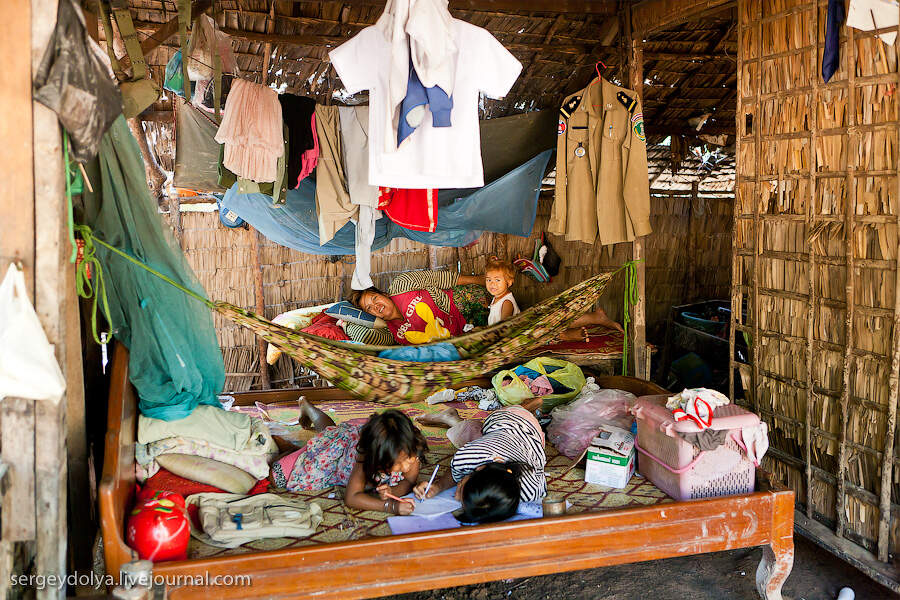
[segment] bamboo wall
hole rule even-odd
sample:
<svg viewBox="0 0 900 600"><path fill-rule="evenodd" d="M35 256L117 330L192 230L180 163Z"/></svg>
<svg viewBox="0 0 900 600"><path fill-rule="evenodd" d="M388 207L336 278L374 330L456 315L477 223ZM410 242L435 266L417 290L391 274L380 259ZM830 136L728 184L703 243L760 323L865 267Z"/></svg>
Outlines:
<svg viewBox="0 0 900 600"><path fill-rule="evenodd" d="M888 70L882 64L873 34L842 27L840 68L827 85L820 76L827 1L798 0L744 0L739 2L738 127L733 309L748 302L748 318L737 328L752 338L752 369L743 373L751 387L752 406L769 425L772 446L765 465L794 490L806 514L886 561L900 539L900 523L890 515L899 508L894 438L897 395L898 233L897 185L898 94L888 95L888 85L897 84L897 47L884 45Z"/></svg>
<svg viewBox="0 0 900 600"><path fill-rule="evenodd" d="M649 340L661 342L670 305L708 298L727 298L730 279L729 260L733 199L732 192L704 191L702 184L695 198L690 190L655 190L651 201L651 221L655 232L647 239L647 317ZM181 212L181 242L187 258L210 297L255 310L253 251L251 231L221 227L216 212L186 212ZM291 309L336 301L350 291L353 257L310 256L275 244L260 236L260 261L267 319ZM471 248L431 248L406 240L394 240L388 247L373 254L373 279L377 287L387 288L392 277L401 272L432 267L457 269L467 273L482 272L487 256L531 256L536 241L548 222L553 192L545 192L541 197L531 239L487 233ZM562 258L562 271L550 284L539 284L528 276L518 275L513 289L522 307L555 294L600 271L617 269L631 257L629 243L603 248L580 243L568 243L550 236L552 244ZM215 324L224 356L227 376L225 390L240 391L259 388L259 352L253 334L215 314ZM270 372L273 387L293 387L316 383L314 376L283 356ZM623 310L623 279L618 277L599 303L614 318L621 321Z"/></svg>

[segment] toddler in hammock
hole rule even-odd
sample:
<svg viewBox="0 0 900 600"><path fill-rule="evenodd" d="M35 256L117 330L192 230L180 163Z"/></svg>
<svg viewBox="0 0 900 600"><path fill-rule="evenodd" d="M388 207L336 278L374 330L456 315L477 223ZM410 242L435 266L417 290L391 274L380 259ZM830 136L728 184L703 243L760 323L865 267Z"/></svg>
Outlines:
<svg viewBox="0 0 900 600"><path fill-rule="evenodd" d="M325 489L335 485L346 486L345 503L352 508L408 515L415 507L411 502L395 500L389 496L403 497L412 490L428 447L424 436L406 415L396 409L373 414L363 426L346 423L337 424L326 414L306 401L300 400L301 424L305 427L314 427L317 433L304 447L278 459L271 467L270 480L279 487L292 491Z"/></svg>
<svg viewBox="0 0 900 600"><path fill-rule="evenodd" d="M488 326L493 325L519 313L520 310L510 289L514 281L515 270L512 264L492 256L485 266L485 285L488 292L494 297L489 308ZM560 334L559 339L567 341L582 340L586 342L590 341L587 328L594 325L598 325L624 332L622 326L611 320L600 307L593 312L583 315L572 322L568 328Z"/></svg>

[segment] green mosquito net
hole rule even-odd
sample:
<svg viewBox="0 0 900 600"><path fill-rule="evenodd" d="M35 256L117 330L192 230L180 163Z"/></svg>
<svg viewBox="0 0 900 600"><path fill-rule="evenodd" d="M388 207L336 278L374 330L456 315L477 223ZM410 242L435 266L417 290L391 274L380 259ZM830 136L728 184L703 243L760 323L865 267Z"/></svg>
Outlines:
<svg viewBox="0 0 900 600"><path fill-rule="evenodd" d="M103 274L92 273L92 284L97 290L99 274L105 284L113 336L128 348L130 378L138 392L140 412L149 417L171 420L187 417L198 404L218 405L217 396L224 384L224 366L210 311L204 304L156 276L98 244L94 248ZM141 152L124 118L120 115L103 137L98 158L85 167L95 192L85 189L83 223L91 229L95 237L128 254L204 298L206 293L188 265L181 250L163 222L156 202L150 197Z"/></svg>

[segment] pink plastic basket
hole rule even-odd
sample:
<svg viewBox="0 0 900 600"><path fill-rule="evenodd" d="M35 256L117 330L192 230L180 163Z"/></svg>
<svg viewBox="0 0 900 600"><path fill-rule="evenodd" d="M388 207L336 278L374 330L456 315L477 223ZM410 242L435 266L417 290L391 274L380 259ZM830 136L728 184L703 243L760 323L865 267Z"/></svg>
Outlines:
<svg viewBox="0 0 900 600"><path fill-rule="evenodd" d="M747 457L738 436L739 430L760 423L757 416L733 404L720 407L714 411L712 428L729 430L727 442L713 451L702 452L678 436L678 432L686 433L700 431L695 424L688 422L675 422L671 412L665 408L666 396L646 396L638 399L633 409L637 423L637 439L635 445L639 453L638 472L676 500L684 500L751 493L755 488L755 466Z"/></svg>

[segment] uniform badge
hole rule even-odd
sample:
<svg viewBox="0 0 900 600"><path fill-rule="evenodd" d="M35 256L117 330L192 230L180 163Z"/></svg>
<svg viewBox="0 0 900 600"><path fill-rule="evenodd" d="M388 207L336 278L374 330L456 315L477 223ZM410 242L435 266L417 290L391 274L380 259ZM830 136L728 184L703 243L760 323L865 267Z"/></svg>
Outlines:
<svg viewBox="0 0 900 600"><path fill-rule="evenodd" d="M574 155L579 158L583 157L586 153L586 149L580 144L575 148L574 153Z"/></svg>
<svg viewBox="0 0 900 600"><path fill-rule="evenodd" d="M625 92L619 91L616 96L619 101L626 109L629 113L633 112L637 104L637 100L631 97L627 94Z"/></svg>
<svg viewBox="0 0 900 600"><path fill-rule="evenodd" d="M571 115L577 108L580 102L581 98L580 96L576 96L564 104L560 109L560 113L564 118L568 119Z"/></svg>
<svg viewBox="0 0 900 600"><path fill-rule="evenodd" d="M644 123L642 113L637 113L631 118L632 126L633 130L635 134L642 142L646 142L644 128Z"/></svg>
<svg viewBox="0 0 900 600"><path fill-rule="evenodd" d="M558 125L558 135L564 135L567 129L567 126L564 120L560 118Z"/></svg>

